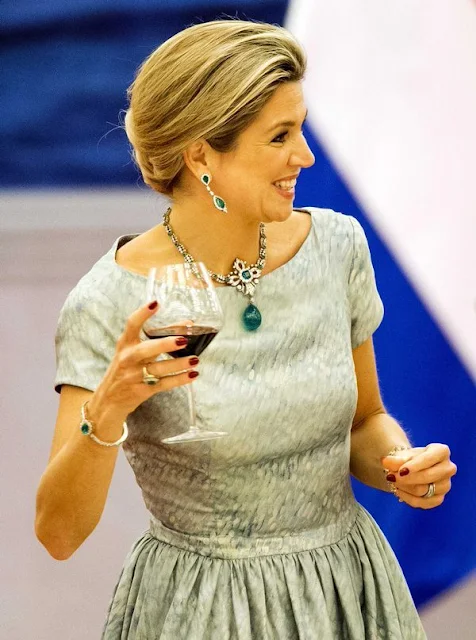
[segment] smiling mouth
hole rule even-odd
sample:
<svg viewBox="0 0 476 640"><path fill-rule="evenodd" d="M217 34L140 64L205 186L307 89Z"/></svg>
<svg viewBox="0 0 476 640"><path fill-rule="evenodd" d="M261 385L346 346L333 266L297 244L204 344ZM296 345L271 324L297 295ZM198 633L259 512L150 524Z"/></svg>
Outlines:
<svg viewBox="0 0 476 640"><path fill-rule="evenodd" d="M295 179L277 181L272 184L282 191L284 191L293 192L297 182L297 178L293 178Z"/></svg>

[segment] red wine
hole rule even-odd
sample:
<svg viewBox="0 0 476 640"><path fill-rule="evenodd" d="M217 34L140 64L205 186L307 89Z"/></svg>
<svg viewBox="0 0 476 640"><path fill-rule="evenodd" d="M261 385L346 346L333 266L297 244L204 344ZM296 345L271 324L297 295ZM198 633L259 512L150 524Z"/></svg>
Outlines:
<svg viewBox="0 0 476 640"><path fill-rule="evenodd" d="M182 349L168 353L175 358L186 357L193 355L199 356L212 341L217 334L217 329L209 327L197 326L183 327L185 326L170 326L154 329L150 329L148 333L144 330L145 335L150 339L154 339L175 336L184 336L188 338L188 345Z"/></svg>

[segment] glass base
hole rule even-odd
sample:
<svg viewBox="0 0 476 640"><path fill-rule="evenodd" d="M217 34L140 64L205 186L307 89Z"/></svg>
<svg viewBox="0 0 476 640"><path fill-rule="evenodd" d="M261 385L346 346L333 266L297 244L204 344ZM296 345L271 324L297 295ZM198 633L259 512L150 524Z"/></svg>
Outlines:
<svg viewBox="0 0 476 640"><path fill-rule="evenodd" d="M167 438L161 440L162 443L170 444L177 443L195 441L201 441L217 439L222 437L228 435L228 432L210 431L203 430L195 428L191 428L188 432L185 432L176 436L171 437Z"/></svg>

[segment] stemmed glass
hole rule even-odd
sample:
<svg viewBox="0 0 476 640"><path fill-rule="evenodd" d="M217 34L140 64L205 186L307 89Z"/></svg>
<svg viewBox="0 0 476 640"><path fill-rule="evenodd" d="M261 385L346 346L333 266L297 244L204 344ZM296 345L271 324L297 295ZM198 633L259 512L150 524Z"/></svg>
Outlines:
<svg viewBox="0 0 476 640"><path fill-rule="evenodd" d="M146 303L156 300L160 303L158 311L143 324L143 332L150 339L172 336L186 336L189 342L185 348L170 353L165 357L174 358L195 355L199 356L215 337L223 325L223 312L214 286L205 265L199 261L193 264L185 263L173 264L149 269L146 289ZM200 429L196 422L196 412L193 382L185 386L188 393L190 424L188 431L175 436L163 439L162 442L168 444L216 439L229 434L225 432Z"/></svg>

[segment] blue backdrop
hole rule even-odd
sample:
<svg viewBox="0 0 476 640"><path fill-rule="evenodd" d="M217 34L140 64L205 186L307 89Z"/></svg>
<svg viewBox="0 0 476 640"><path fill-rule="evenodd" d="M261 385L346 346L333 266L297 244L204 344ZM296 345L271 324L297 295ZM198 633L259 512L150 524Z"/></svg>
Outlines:
<svg viewBox="0 0 476 640"><path fill-rule="evenodd" d="M226 15L282 23L287 3L281 0L243 0L239 2L221 2L217 0L175 0L171 2L156 0L79 0L38 2L34 0L12 0L0 9L0 56L2 67L0 91L2 110L0 121L0 186L19 187L90 185L132 185L138 176L131 163L124 136L121 131L112 131L118 120L118 113L126 104L126 90L142 60L163 41L186 26L195 22L211 20Z"/></svg>
<svg viewBox="0 0 476 640"><path fill-rule="evenodd" d="M77 0L44 2L18 0L2 6L0 29L1 52L0 187L9 188L133 185L138 181L124 133L116 127L120 110L126 106L126 91L140 62L162 41L191 23L227 15L283 23L288 2L272 0L242 0L238 2L179 0L168 3L150 0ZM438 441L450 444L458 470L451 494L440 508L429 511L414 510L387 495L354 483L357 498L373 513L387 535L403 567L417 605L445 589L476 566L476 502L466 487L471 487L471 452L476 449L476 395L473 383L407 279L326 156L315 132L306 132L316 157L315 167L301 175L296 205L326 206L358 217L367 233L386 314L375 340L383 398L389 412L399 419L416 446Z"/></svg>

